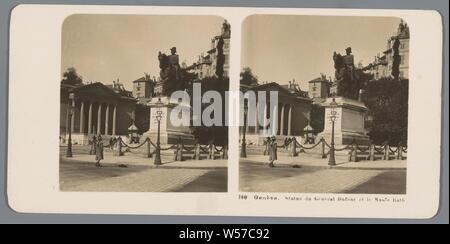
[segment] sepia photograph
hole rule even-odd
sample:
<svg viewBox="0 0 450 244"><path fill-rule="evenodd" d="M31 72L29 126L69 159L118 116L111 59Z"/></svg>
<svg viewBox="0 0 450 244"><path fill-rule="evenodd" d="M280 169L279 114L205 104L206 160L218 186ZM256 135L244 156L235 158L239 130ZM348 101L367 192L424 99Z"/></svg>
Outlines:
<svg viewBox="0 0 450 244"><path fill-rule="evenodd" d="M410 32L408 24L400 18L382 17L283 15L251 15L244 21L243 27L240 88L244 94L244 123L240 128L240 191L245 192L380 194L406 194L407 155L408 149L408 117L409 51Z"/></svg>
<svg viewBox="0 0 450 244"><path fill-rule="evenodd" d="M7 204L16 213L150 215L159 216L237 216L241 217L415 219L433 218L440 209L442 194L442 95L443 47L442 17L437 11L392 9L284 8L172 6L20 5L11 12L8 97ZM200 239L212 241L219 236L245 235L242 229L220 232L183 227L177 234L178 239ZM271 232L255 230L246 235L265 237Z"/></svg>
<svg viewBox="0 0 450 244"><path fill-rule="evenodd" d="M62 28L62 54L60 100L60 189L64 191L89 192L227 192L228 128L222 120L210 126L202 119L201 113L214 104L224 108L223 102L209 99L206 94L224 94L229 88L229 65L231 26L225 19L213 16L166 16L77 14L66 18ZM225 113L225 109L218 112Z"/></svg>

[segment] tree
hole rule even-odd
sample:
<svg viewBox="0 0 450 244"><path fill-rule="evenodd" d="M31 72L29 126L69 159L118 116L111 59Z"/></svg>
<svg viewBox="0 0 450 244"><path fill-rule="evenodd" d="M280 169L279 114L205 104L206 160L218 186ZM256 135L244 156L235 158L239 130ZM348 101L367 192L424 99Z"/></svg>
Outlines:
<svg viewBox="0 0 450 244"><path fill-rule="evenodd" d="M136 114L135 119L135 124L138 129L138 133L141 134L142 134L149 130L150 124L150 108L147 106L140 104L136 104L135 113Z"/></svg>
<svg viewBox="0 0 450 244"><path fill-rule="evenodd" d="M310 119L311 119L310 124L312 128L313 126L314 131L316 134L323 131L324 130L325 120L325 111L324 107L321 106L316 104L312 104L311 108Z"/></svg>
<svg viewBox="0 0 450 244"><path fill-rule="evenodd" d="M69 67L63 74L63 78L61 82L61 83L71 85L82 85L83 83L82 77L79 75L74 67Z"/></svg>
<svg viewBox="0 0 450 244"><path fill-rule="evenodd" d="M216 74L219 79L222 79L224 74L224 70L225 56L223 50L224 45L224 41L222 37L220 37L220 38L217 45L217 59Z"/></svg>
<svg viewBox="0 0 450 244"><path fill-rule="evenodd" d="M373 119L369 126L369 138L376 144L382 144L387 141L388 141L390 145L396 145L400 142L406 145L407 141L408 125L408 91L409 81L405 79L401 80L389 79L385 79L375 80L368 83L364 97L364 101L369 110L369 114Z"/></svg>
<svg viewBox="0 0 450 244"><path fill-rule="evenodd" d="M221 78L215 77L208 77L198 81L201 85L202 91L202 97L205 92L210 91L215 91L219 92L222 98L222 126L198 126L192 127L193 134L197 141L202 144L208 144L211 142L216 145L221 146L228 145L228 126L226 126L226 113L227 115L225 100L225 94L229 89L229 78L225 77ZM202 104L202 110L208 106L208 104ZM188 92L192 98L192 87Z"/></svg>
<svg viewBox="0 0 450 244"><path fill-rule="evenodd" d="M241 85L254 85L258 84L258 79L256 75L254 75L251 69L252 68L247 67L246 66L240 74L240 81Z"/></svg>
<svg viewBox="0 0 450 244"><path fill-rule="evenodd" d="M393 58L392 71L391 73L395 80L398 80L399 78L400 71L399 68L401 60L400 61L401 57L399 54L399 50L400 42L398 37L397 37L394 42L393 45Z"/></svg>

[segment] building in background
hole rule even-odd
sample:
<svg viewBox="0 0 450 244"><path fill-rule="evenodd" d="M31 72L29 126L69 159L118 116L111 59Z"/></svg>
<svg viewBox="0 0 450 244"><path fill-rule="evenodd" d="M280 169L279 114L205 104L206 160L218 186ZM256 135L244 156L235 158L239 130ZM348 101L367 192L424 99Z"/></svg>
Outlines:
<svg viewBox="0 0 450 244"><path fill-rule="evenodd" d="M330 95L331 81L327 79L326 75L322 74L321 75L321 76L308 82L308 96L313 100L315 104L319 104L325 101L326 99Z"/></svg>
<svg viewBox="0 0 450 244"><path fill-rule="evenodd" d="M386 49L382 54L378 54L375 58L373 62L364 68L364 70L372 74L374 80L385 78L392 78L392 72L394 57L394 52L393 48L395 40L398 38L400 43L399 48L400 61L399 70L400 71L399 78L408 79L409 77L409 43L410 37L409 26L405 23L402 20L398 27L396 35L392 36L387 40Z"/></svg>
<svg viewBox="0 0 450 244"><path fill-rule="evenodd" d="M231 28L229 23L225 20L222 27L220 35L216 36L211 39L211 44L210 48L206 53L206 55L202 53L198 58L196 62L187 68L197 75L198 79L202 79L216 76L217 67L220 66L219 62L221 62L221 55L223 55L223 75L228 77L229 67L230 48Z"/></svg>
<svg viewBox="0 0 450 244"><path fill-rule="evenodd" d="M79 85L75 86L73 85L61 84L60 111L60 138L62 143L65 143L70 129L72 133L72 143L86 145L93 135L101 134L106 141L112 136L123 136L127 135L129 126L133 123L135 107L137 102L130 91L125 90L122 84L115 80L112 85L105 85L99 82ZM68 110L70 104L74 107L71 124L68 119L69 117Z"/></svg>
<svg viewBox="0 0 450 244"><path fill-rule="evenodd" d="M138 79L132 82L133 84L133 92L132 90L133 97L137 99L139 104L144 104L148 103L151 99L154 93L155 84L156 84L155 78L151 79L149 74L145 74L145 76Z"/></svg>
<svg viewBox="0 0 450 244"><path fill-rule="evenodd" d="M275 132L273 133L281 143L286 137L299 136L304 136L304 131L303 130L308 124L310 120L310 115L312 100L308 97L308 93L301 90L294 80L287 85L280 85L275 82L269 82L262 84L257 84L250 86L241 86L241 89L244 93L250 90L255 92L256 94L260 91L266 91L268 95L270 91L278 91L278 102L277 127ZM248 117L246 127L247 143L262 145L266 138L260 132L265 126L250 124L249 121L257 121ZM266 118L270 117L269 110L270 101L268 97L265 105L258 105L257 106L264 106L266 111L265 116ZM258 113L254 114L258 119Z"/></svg>

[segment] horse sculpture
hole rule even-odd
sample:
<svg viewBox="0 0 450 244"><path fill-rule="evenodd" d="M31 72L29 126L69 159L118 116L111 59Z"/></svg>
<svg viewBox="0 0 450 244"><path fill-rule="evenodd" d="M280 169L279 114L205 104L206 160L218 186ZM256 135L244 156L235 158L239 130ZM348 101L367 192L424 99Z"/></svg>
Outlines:
<svg viewBox="0 0 450 244"><path fill-rule="evenodd" d="M353 64L349 65L345 65L344 58L341 54L334 52L333 56L335 72L335 76L336 80L334 85L337 89L337 96L340 96L353 99L358 99L359 93L361 86L359 71L355 68Z"/></svg>

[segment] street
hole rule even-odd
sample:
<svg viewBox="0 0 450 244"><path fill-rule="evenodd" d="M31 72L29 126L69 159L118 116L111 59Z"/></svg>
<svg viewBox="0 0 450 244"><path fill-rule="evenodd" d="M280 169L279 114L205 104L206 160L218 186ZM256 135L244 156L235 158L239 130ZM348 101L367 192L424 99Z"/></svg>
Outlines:
<svg viewBox="0 0 450 244"><path fill-rule="evenodd" d="M227 168L184 168L180 167L172 168L158 168L141 165L132 165L122 166L118 164L106 164L100 168L96 168L93 163L87 163L83 161L70 160L60 157L60 191L90 192L227 192Z"/></svg>
<svg viewBox="0 0 450 244"><path fill-rule="evenodd" d="M246 192L279 192L302 193L333 193L378 194L406 194L406 169L388 169L340 168L330 168L314 166L304 166L278 165L274 168L269 168L267 164L257 163L247 160L241 160L240 167L240 190Z"/></svg>

